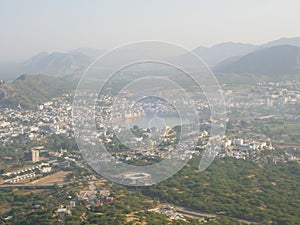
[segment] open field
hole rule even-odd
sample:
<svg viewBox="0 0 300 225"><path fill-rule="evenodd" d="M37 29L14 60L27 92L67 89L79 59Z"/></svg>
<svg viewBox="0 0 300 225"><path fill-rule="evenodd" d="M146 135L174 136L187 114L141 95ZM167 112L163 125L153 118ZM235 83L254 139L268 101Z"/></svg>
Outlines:
<svg viewBox="0 0 300 225"><path fill-rule="evenodd" d="M11 208L10 204L6 203L7 204L2 204L0 207L0 215L2 215L11 209Z"/></svg>
<svg viewBox="0 0 300 225"><path fill-rule="evenodd" d="M56 183L59 184L65 182L66 176L72 172L60 171L58 172L34 181L29 184L43 185L47 185Z"/></svg>

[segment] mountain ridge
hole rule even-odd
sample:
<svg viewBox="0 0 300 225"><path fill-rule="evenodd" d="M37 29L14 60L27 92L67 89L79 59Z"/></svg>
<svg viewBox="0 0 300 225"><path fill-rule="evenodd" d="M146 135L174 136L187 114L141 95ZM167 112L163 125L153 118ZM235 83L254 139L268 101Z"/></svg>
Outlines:
<svg viewBox="0 0 300 225"><path fill-rule="evenodd" d="M16 79L21 73L36 74L46 74L52 76L62 77L66 75L70 75L74 74L81 75L90 64L99 56L105 53L107 51L90 48L79 48L65 53L57 52L48 53L46 52L41 52L22 62L6 64L1 64L0 69L0 79L7 80L5 81ZM205 61L209 66L214 67L220 66L220 65L232 60L235 58L244 56L260 49L282 45L292 45L300 48L300 37L293 37L291 38L281 38L261 45L233 42L225 42L217 44L211 47L207 47L199 46L192 51ZM184 57L180 56L179 55L178 60L184 60Z"/></svg>
<svg viewBox="0 0 300 225"><path fill-rule="evenodd" d="M253 74L273 76L286 75L291 75L299 73L300 58L300 48L295 46L289 45L281 45L267 48L263 48L231 61L221 63L213 68L213 71L217 73L226 73L249 74Z"/></svg>
<svg viewBox="0 0 300 225"><path fill-rule="evenodd" d="M250 44L239 43L229 42L225 42L213 46L209 48L208 48L201 46L193 50L193 54L194 53L204 60L208 65L212 66L217 64L228 58L241 55L246 54L257 49L259 47L258 46Z"/></svg>

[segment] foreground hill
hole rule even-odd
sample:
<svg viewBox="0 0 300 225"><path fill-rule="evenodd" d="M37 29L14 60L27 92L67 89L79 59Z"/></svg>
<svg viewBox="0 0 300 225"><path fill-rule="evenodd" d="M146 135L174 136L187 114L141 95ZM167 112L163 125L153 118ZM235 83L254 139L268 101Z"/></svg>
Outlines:
<svg viewBox="0 0 300 225"><path fill-rule="evenodd" d="M15 106L19 105L23 107L31 107L44 102L54 97L60 96L65 90L70 89L75 86L76 80L78 78L70 77L59 78L41 75L22 75L12 82L8 83L0 83L0 105L8 105Z"/></svg>
<svg viewBox="0 0 300 225"><path fill-rule="evenodd" d="M249 74L264 75L273 76L288 75L292 75L296 74L300 72L299 68L300 62L300 48L295 46L285 45L266 48L264 48L251 53L245 56L225 61L221 63L213 68L214 72L221 73L230 73Z"/></svg>

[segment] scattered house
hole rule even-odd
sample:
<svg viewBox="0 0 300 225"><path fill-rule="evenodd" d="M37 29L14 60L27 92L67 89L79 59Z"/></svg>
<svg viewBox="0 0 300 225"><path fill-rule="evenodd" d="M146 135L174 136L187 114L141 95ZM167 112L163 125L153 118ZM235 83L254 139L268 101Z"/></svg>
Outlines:
<svg viewBox="0 0 300 225"><path fill-rule="evenodd" d="M60 206L57 211L58 217L62 219L66 217L67 215L71 215L71 212L69 208L65 208L64 206Z"/></svg>
<svg viewBox="0 0 300 225"><path fill-rule="evenodd" d="M52 167L48 166L49 167L41 167L39 171L41 171L39 172L43 174L50 173L52 171Z"/></svg>

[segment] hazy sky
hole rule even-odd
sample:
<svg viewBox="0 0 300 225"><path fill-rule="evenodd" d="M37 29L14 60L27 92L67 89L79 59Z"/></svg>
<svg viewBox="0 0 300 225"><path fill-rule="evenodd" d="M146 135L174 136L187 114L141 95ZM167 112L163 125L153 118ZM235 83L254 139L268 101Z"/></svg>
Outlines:
<svg viewBox="0 0 300 225"><path fill-rule="evenodd" d="M76 0L50 0L46 1L36 0L0 0L0 61L24 58L29 57L41 51L66 51L81 47L88 47L106 49L132 41L151 39L168 41L182 45L188 48L194 48L201 45L209 46L226 41L257 43L262 43L282 37L300 36L300 0L294 0L106 0L82 1Z"/></svg>

